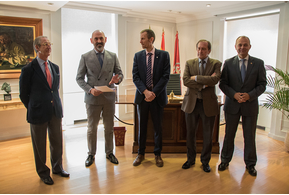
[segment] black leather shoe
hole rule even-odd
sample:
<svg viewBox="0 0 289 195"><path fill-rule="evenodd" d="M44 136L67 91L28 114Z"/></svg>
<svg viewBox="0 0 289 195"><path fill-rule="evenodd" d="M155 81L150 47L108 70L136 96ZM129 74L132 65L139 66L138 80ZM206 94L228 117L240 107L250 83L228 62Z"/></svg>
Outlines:
<svg viewBox="0 0 289 195"><path fill-rule="evenodd" d="M89 155L86 160L85 162L85 166L88 167L92 165L94 161L94 159L95 159L93 155Z"/></svg>
<svg viewBox="0 0 289 195"><path fill-rule="evenodd" d="M119 164L118 160L117 159L114 155L115 154L111 153L107 156L105 157L111 161L109 162L111 162L115 164Z"/></svg>
<svg viewBox="0 0 289 195"><path fill-rule="evenodd" d="M204 172L205 171L206 172L210 172L211 170L210 166L208 165L210 164L202 164Z"/></svg>
<svg viewBox="0 0 289 195"><path fill-rule="evenodd" d="M183 164L182 169L189 169L193 164L194 166L195 162L191 163L188 161L187 161Z"/></svg>
<svg viewBox="0 0 289 195"><path fill-rule="evenodd" d="M253 165L248 167L246 165L246 168L251 176L256 176L257 174L257 172Z"/></svg>
<svg viewBox="0 0 289 195"><path fill-rule="evenodd" d="M45 178L41 178L41 179L45 184L49 185L53 185L54 183L54 182L50 176L49 176Z"/></svg>
<svg viewBox="0 0 289 195"><path fill-rule="evenodd" d="M69 173L63 170L59 172L53 172L53 174L56 174L61 176L62 177L68 177L71 175Z"/></svg>
<svg viewBox="0 0 289 195"><path fill-rule="evenodd" d="M221 162L218 167L219 172L220 171L224 171L229 165L229 163L225 163Z"/></svg>

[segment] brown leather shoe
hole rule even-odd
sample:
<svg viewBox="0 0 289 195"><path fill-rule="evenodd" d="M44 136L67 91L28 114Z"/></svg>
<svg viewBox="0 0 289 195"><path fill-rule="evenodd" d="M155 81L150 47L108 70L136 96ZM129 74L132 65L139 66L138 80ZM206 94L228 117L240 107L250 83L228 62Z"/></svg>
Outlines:
<svg viewBox="0 0 289 195"><path fill-rule="evenodd" d="M162 156L155 156L156 166L159 167L163 167L163 161L161 157Z"/></svg>
<svg viewBox="0 0 289 195"><path fill-rule="evenodd" d="M133 166L139 166L144 159L144 155L138 154L136 158L133 163Z"/></svg>

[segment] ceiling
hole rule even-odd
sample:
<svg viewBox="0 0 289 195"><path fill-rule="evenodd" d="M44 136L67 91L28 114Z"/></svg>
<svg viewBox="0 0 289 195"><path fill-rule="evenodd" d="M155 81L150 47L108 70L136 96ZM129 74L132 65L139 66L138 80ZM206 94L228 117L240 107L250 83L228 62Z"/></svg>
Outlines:
<svg viewBox="0 0 289 195"><path fill-rule="evenodd" d="M193 20L207 18L227 13L231 13L239 11L263 7L284 3L284 1L154 1L150 0L146 1L112 1L108 0L104 1L0 1L0 4L12 6L32 8L39 10L56 11L62 7L67 8L91 10L114 13L120 14L126 16L154 19L171 22L177 22L189 20ZM206 6L210 3L210 7Z"/></svg>

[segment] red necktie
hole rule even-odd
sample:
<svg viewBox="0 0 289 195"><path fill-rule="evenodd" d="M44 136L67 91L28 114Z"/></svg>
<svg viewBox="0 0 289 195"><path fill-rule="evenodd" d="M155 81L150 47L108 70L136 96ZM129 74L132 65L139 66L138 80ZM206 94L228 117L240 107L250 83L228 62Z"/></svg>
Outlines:
<svg viewBox="0 0 289 195"><path fill-rule="evenodd" d="M47 81L50 87L51 89L52 87L52 79L51 74L49 70L47 62L43 63L45 64L45 69Z"/></svg>

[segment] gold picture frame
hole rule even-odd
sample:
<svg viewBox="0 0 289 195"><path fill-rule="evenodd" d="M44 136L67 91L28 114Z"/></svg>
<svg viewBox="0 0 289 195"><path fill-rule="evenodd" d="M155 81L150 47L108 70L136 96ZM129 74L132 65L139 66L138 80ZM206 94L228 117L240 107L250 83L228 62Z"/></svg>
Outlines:
<svg viewBox="0 0 289 195"><path fill-rule="evenodd" d="M19 78L21 72L21 68L32 60L36 55L33 48L33 41L37 36L41 36L43 34L42 25L42 19L32 18L12 17L4 16L0 16L0 75L0 79L4 79ZM13 50L11 47L18 47L22 51L21 56L21 61L19 57L14 60L14 54L11 58ZM7 46L4 52L5 46L4 48L5 43L3 41L5 37L5 40L10 39L10 50L9 58L7 52Z"/></svg>

